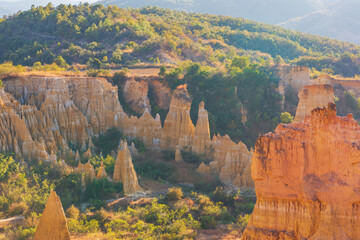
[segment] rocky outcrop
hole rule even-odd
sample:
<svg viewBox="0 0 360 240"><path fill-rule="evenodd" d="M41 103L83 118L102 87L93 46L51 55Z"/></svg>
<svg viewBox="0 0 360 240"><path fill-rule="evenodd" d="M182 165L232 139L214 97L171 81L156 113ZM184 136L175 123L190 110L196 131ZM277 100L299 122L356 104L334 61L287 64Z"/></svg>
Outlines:
<svg viewBox="0 0 360 240"><path fill-rule="evenodd" d="M3 152L14 152L18 156L29 159L34 158L47 161L49 159L49 155L45 149L44 138L39 138L38 140L34 140L31 136L31 133L27 126L26 119L18 114L17 109L21 105L10 95L5 93L3 88L0 88L0 150ZM25 112L31 112L31 115L35 118L34 112L34 108L27 108ZM55 138L50 138L49 141L52 142ZM43 133L46 135L46 132Z"/></svg>
<svg viewBox="0 0 360 240"><path fill-rule="evenodd" d="M54 191L51 191L47 202L44 210L41 217L35 233L34 240L46 240L50 239L57 240L70 240L70 235L68 230L67 223L63 208L60 199Z"/></svg>
<svg viewBox="0 0 360 240"><path fill-rule="evenodd" d="M281 86L285 89L288 86L290 86L298 91L302 90L305 86L310 85L312 84L312 80L310 78L310 70L308 67L304 66L297 66L283 65L279 65L274 68L277 77L280 79L279 86Z"/></svg>
<svg viewBox="0 0 360 240"><path fill-rule="evenodd" d="M83 164L79 161L77 168L75 168L75 172L77 172L83 174L84 174L86 180L91 180L95 179L96 176L94 168L90 162L89 160L87 163Z"/></svg>
<svg viewBox="0 0 360 240"><path fill-rule="evenodd" d="M118 99L117 88L110 85L105 79L99 78L33 77L20 77L9 79L5 82L6 92L0 88L0 149L4 152L15 152L19 158L30 159L34 158L46 161L55 161L56 155L60 158L72 152L69 147L78 146L81 153L85 151L82 157L89 160L94 146L91 139L111 128L115 127L121 129L124 135L131 139L137 138L143 141L148 148L159 150L175 150L178 145L180 151L185 150L214 159L211 170L216 174L223 172L223 180L230 184L238 176L242 177L248 161L246 156L250 152L242 150L242 146L233 142L227 137L210 138L208 114L202 102L199 107L199 113L196 129L190 117L190 110L192 102L185 86L181 86L173 92L168 114L163 127L158 113L154 119L151 115L147 107L140 118L125 114ZM79 164L76 171L84 173L88 179L94 179L96 176L92 166L88 164ZM165 107L170 90L159 82L154 88L160 89L158 94ZM225 156L230 152L228 160L229 168L226 167ZM75 158L80 161L80 153L76 150ZM135 148L131 148L135 154Z"/></svg>
<svg viewBox="0 0 360 240"><path fill-rule="evenodd" d="M206 174L204 175L208 174L211 174L211 168L203 162L202 162L199 167L198 166L197 172L201 174Z"/></svg>
<svg viewBox="0 0 360 240"><path fill-rule="evenodd" d="M130 79L126 81L124 86L123 89L123 95L126 102L130 106L132 110L139 114L143 114L146 109L150 110L151 112L151 107L150 102L148 96L148 83L144 81L136 81L135 78L130 78Z"/></svg>
<svg viewBox="0 0 360 240"><path fill-rule="evenodd" d="M210 167L214 173L219 174L220 180L227 185L232 186L234 181L237 183L236 187L240 188L245 187L253 187L253 181L246 181L246 185L244 185L240 182L234 180L237 178L238 174L240 177L248 173L245 171L251 162L251 158L252 154L242 142L236 143L232 141L228 135L224 136L224 137L218 135L213 137L212 141L213 157L214 161L210 163ZM248 174L245 178L249 178Z"/></svg>
<svg viewBox="0 0 360 240"><path fill-rule="evenodd" d="M183 160L180 148L181 147L177 146L175 152L175 161L178 162L182 161Z"/></svg>
<svg viewBox="0 0 360 240"><path fill-rule="evenodd" d="M106 172L105 167L103 164L103 162L101 162L101 165L98 171L96 178L98 179L107 178L107 176L108 176Z"/></svg>
<svg viewBox="0 0 360 240"><path fill-rule="evenodd" d="M210 153L209 150L211 144L210 133L209 122L208 117L208 113L205 109L204 106L206 105L202 101L199 105L198 118L195 130L194 137L192 145L192 152L196 153L197 154L203 154Z"/></svg>
<svg viewBox="0 0 360 240"><path fill-rule="evenodd" d="M161 109L166 109L166 110L170 108L170 103L172 98L172 94L171 89L161 82L158 80L154 79L151 81L149 81L149 90L151 90L155 102L157 106Z"/></svg>
<svg viewBox="0 0 360 240"><path fill-rule="evenodd" d="M296 122L300 122L307 116L311 115L311 111L316 108L321 107L319 108L325 107L327 106L329 102L335 103L334 102L334 90L332 86L331 85L323 84L319 84L315 85L305 86L303 90L299 92L299 102L296 114L294 121Z"/></svg>
<svg viewBox="0 0 360 240"><path fill-rule="evenodd" d="M133 166L131 154L128 148L128 145L126 141L121 140L117 157L114 170L113 179L116 182L122 182L124 191L127 194L131 194L136 192L143 191L142 190L138 183L138 178Z"/></svg>
<svg viewBox="0 0 360 240"><path fill-rule="evenodd" d="M155 120L151 115L147 109L146 109L142 116L139 118L132 116L129 118L125 118L122 125L123 133L127 136L141 139L146 145L155 149L160 148L160 140L162 133L162 129L161 122L159 114L157 114Z"/></svg>
<svg viewBox="0 0 360 240"><path fill-rule="evenodd" d="M178 144L182 150L185 147L191 147L195 131L195 128L190 117L190 110L192 101L186 89L186 85L183 85L174 90L170 106L169 112L164 123L163 131L162 132L161 145L163 149L170 149L174 150Z"/></svg>
<svg viewBox="0 0 360 240"><path fill-rule="evenodd" d="M359 189L360 175L360 127L351 115L344 117L336 117L336 105L330 103L328 108L318 108L312 111L311 116L306 117L302 122L285 125L281 124L276 129L274 133L270 133L260 137L256 145L253 159L252 174L255 184L257 202L250 220L242 238L243 239L360 239L360 232L358 227L360 223L360 193Z"/></svg>

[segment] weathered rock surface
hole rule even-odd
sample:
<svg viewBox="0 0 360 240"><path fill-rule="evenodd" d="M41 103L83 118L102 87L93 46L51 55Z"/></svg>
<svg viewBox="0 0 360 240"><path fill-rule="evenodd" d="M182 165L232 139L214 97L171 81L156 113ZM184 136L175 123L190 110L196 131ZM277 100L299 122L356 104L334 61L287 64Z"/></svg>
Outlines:
<svg viewBox="0 0 360 240"><path fill-rule="evenodd" d="M131 79L127 80L123 88L123 92L124 98L127 104L129 104L132 109L133 110L137 113L142 115L147 108L150 112L151 111L151 107L150 102L148 96L148 83L144 81L136 81L135 78L129 78Z"/></svg>
<svg viewBox="0 0 360 240"><path fill-rule="evenodd" d="M96 176L94 168L90 162L89 160L87 163L83 164L79 161L77 168L75 168L75 172L77 172L85 175L85 179L87 180L91 180L95 179Z"/></svg>
<svg viewBox="0 0 360 240"><path fill-rule="evenodd" d="M212 158L215 160L209 164L213 172L219 174L220 180L227 185L233 186L240 188L245 187L253 187L253 181L251 181L251 176L249 176L249 171L245 171L251 163L251 158L252 154L242 142L236 143L232 141L228 135L224 136L224 137L218 135L213 137L212 142L213 154ZM242 179L240 182L239 180L235 181L238 176L245 181L243 186ZM237 185L233 185L234 181Z"/></svg>
<svg viewBox="0 0 360 240"><path fill-rule="evenodd" d="M290 86L298 91L302 90L305 86L310 85L312 84L312 80L310 78L310 70L308 67L304 66L295 66L285 65L281 65L276 67L276 74L280 79L279 87L280 86L282 86L285 90L286 86Z"/></svg>
<svg viewBox="0 0 360 240"><path fill-rule="evenodd" d="M6 89L0 89L0 149L4 152L15 152L19 158L30 159L35 158L46 161L55 159L55 153L61 158L63 154L71 152L69 145L78 146L81 151L86 151L83 157L89 159L94 148L91 138L100 134L113 127L120 128L125 135L130 138L139 138L150 148L154 149L175 150L178 145L180 150L186 150L215 159L210 170L216 174L223 172L223 180L230 184L239 174L241 180L248 164L249 151L241 145L236 144L227 137L220 137L210 140L208 114L201 102L199 109L199 116L196 129L190 117L191 99L185 86L181 86L173 92L168 114L163 128L158 114L154 120L147 107L140 118L125 115L118 99L117 88L110 85L104 78L29 77L9 78L5 83ZM171 91L160 82L155 82L154 88L160 105L166 107ZM92 166L88 164L79 164L76 171L84 173L88 179L94 179L96 176ZM76 150L75 158L80 161L80 153ZM230 151L230 158L225 163L225 156Z"/></svg>
<svg viewBox="0 0 360 240"><path fill-rule="evenodd" d="M114 170L113 179L114 181L123 183L123 187L125 194L129 194L141 191L143 191L138 183L138 178L133 166L131 154L128 148L128 145L126 141L121 140L117 157Z"/></svg>
<svg viewBox="0 0 360 240"><path fill-rule="evenodd" d="M164 84L158 80L153 79L152 81L149 81L149 87L154 95L154 100L157 105L162 109L166 109L166 110L170 108L171 98L172 100L172 94L171 89Z"/></svg>
<svg viewBox="0 0 360 240"><path fill-rule="evenodd" d="M161 143L162 148L175 150L176 146L180 146L181 150L184 147L191 147L195 131L195 126L194 126L190 117L190 110L192 101L188 93L185 85L183 85L174 90L169 112L164 123L162 134Z"/></svg>
<svg viewBox="0 0 360 240"><path fill-rule="evenodd" d="M297 109L296 115L294 121L296 122L300 122L307 116L311 115L311 111L314 109L319 107L322 108L327 106L329 102L335 103L334 102L334 90L332 86L327 84L319 84L315 85L305 86L303 90L299 92L299 103Z"/></svg>
<svg viewBox="0 0 360 240"><path fill-rule="evenodd" d="M328 108L318 108L312 111L311 116L306 117L302 122L285 125L281 124L276 129L274 133L270 133L260 137L256 145L253 159L252 174L255 184L257 202L253 213L242 239L337 239L360 239L360 232L358 227L360 223L360 193L359 189L360 175L360 127L350 114L346 117L336 117L336 105L330 103Z"/></svg>
<svg viewBox="0 0 360 240"><path fill-rule="evenodd" d="M199 105L198 118L195 130L194 137L192 145L192 152L196 153L197 154L210 154L210 144L211 146L210 131L208 117L208 113L205 109L204 106L206 105L202 101Z"/></svg>
<svg viewBox="0 0 360 240"><path fill-rule="evenodd" d="M98 179L107 178L107 176L108 176L106 172L105 167L103 164L103 162L101 162L101 165L98 171L96 178Z"/></svg>
<svg viewBox="0 0 360 240"><path fill-rule="evenodd" d="M54 191L51 191L43 213L41 217L35 233L34 240L70 240L70 235L68 230L67 223L63 208L60 199Z"/></svg>

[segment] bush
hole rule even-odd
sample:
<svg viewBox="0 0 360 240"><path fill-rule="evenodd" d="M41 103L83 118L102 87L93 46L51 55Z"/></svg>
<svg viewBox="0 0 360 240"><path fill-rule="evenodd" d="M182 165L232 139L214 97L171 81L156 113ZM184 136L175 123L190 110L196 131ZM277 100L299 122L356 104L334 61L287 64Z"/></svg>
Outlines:
<svg viewBox="0 0 360 240"><path fill-rule="evenodd" d="M78 219L80 214L80 212L78 208L77 208L73 205L71 205L66 211L66 217L69 218Z"/></svg>
<svg viewBox="0 0 360 240"><path fill-rule="evenodd" d="M111 182L108 180L103 178L103 179L94 180L89 184L88 184L86 188L85 195L86 199L98 200L102 200L114 197L114 195L123 195L123 184L121 183Z"/></svg>
<svg viewBox="0 0 360 240"><path fill-rule="evenodd" d="M166 199L170 201L177 201L181 199L182 199L183 195L182 189L178 187L172 187L174 188L169 188L166 196Z"/></svg>
<svg viewBox="0 0 360 240"><path fill-rule="evenodd" d="M71 233L82 233L80 234L89 233L93 233L98 232L100 231L99 226L99 224L97 220L93 219L89 221L85 220L79 220L79 221L75 219L68 219L68 228Z"/></svg>
<svg viewBox="0 0 360 240"><path fill-rule="evenodd" d="M138 163L134 162L134 166L137 173L138 174L145 177L156 180L162 179L163 180L169 180L171 176L174 172L174 168L170 165L166 163L159 162L155 162L152 160L148 160L148 161L140 163Z"/></svg>
<svg viewBox="0 0 360 240"><path fill-rule="evenodd" d="M294 118L295 117L291 116L291 114L287 112L283 112L282 114L281 112L280 119L281 123L288 124L293 122Z"/></svg>
<svg viewBox="0 0 360 240"><path fill-rule="evenodd" d="M12 216L20 215L25 214L27 213L29 208L27 204L25 202L21 202L19 203L11 203L9 207L9 214Z"/></svg>
<svg viewBox="0 0 360 240"><path fill-rule="evenodd" d="M184 161L188 163L194 163L199 164L201 163L203 159L198 155L188 151L181 151L182 156Z"/></svg>
<svg viewBox="0 0 360 240"><path fill-rule="evenodd" d="M119 129L115 128L110 128L104 133L98 136L93 138L93 142L96 147L97 147L98 151L98 152L102 152L104 156L106 156L111 153L111 151L116 149L118 147L120 140L123 136L122 132Z"/></svg>

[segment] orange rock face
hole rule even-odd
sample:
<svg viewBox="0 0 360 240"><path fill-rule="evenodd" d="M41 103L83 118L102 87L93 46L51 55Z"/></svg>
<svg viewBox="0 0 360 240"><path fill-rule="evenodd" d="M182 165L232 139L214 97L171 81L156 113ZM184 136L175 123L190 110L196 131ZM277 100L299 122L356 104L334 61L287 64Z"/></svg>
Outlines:
<svg viewBox="0 0 360 240"><path fill-rule="evenodd" d="M170 109L165 121L163 130L162 132L161 145L163 149L170 149L174 150L178 144L182 150L183 147L191 147L195 131L195 128L190 117L190 110L192 101L187 91L186 86L180 86L174 91L170 106Z"/></svg>
<svg viewBox="0 0 360 240"><path fill-rule="evenodd" d="M75 170L76 172L84 174L86 179L88 180L92 180L96 177L94 168L89 161L87 163L83 164L79 161L78 166Z"/></svg>
<svg viewBox="0 0 360 240"><path fill-rule="evenodd" d="M107 174L105 168L103 164L103 162L101 162L101 165L98 171L96 178L99 179L103 178L107 178Z"/></svg>
<svg viewBox="0 0 360 240"><path fill-rule="evenodd" d="M221 182L225 184L230 186L234 186L238 188L247 187L253 187L253 181L251 181L251 176L249 175L249 171L245 171L251 163L251 158L252 154L242 142L236 143L232 141L228 135L223 137L219 135L213 137L212 141L213 157L214 161L209 164L213 172L219 174ZM243 185L242 180L243 178L246 179Z"/></svg>
<svg viewBox="0 0 360 240"><path fill-rule="evenodd" d="M319 107L322 108L327 106L329 102L330 102L334 103L334 90L332 86L331 85L323 84L319 84L315 85L305 86L303 90L299 92L299 103L297 109L296 115L294 121L296 122L300 122L307 116L311 115L311 111L314 109Z"/></svg>
<svg viewBox="0 0 360 240"><path fill-rule="evenodd" d="M204 102L201 102L199 106L198 118L195 130L193 142L192 147L192 152L199 154L210 153L209 151L209 147L211 144L210 133L208 117L208 113L205 109L204 106L205 106Z"/></svg>
<svg viewBox="0 0 360 240"><path fill-rule="evenodd" d="M133 166L131 154L128 148L128 143L127 145L126 139L125 141L121 141L119 148L118 154L115 165L113 177L113 180L117 182L121 182L123 183L124 193L129 194L137 192L142 191L142 190L138 183L137 175L135 171Z"/></svg>
<svg viewBox="0 0 360 240"><path fill-rule="evenodd" d="M359 189L360 175L360 127L350 114L348 117L336 117L336 105L331 104L326 108L313 110L311 116L306 117L303 122L278 126L274 133L270 133L260 137L257 143L253 157L252 176L255 182L257 201L254 211L242 239L360 239L360 231L358 227L360 223L360 193Z"/></svg>
<svg viewBox="0 0 360 240"><path fill-rule="evenodd" d="M45 209L41 217L35 233L34 240L70 240L70 235L68 230L66 218L63 209L60 199L54 191L51 191L50 195L46 204Z"/></svg>
<svg viewBox="0 0 360 240"><path fill-rule="evenodd" d="M127 80L124 86L123 91L124 96L125 100L130 106L133 110L139 114L143 114L146 108L147 109L151 112L151 107L150 102L148 98L148 83L144 81L136 81L134 77L129 80Z"/></svg>

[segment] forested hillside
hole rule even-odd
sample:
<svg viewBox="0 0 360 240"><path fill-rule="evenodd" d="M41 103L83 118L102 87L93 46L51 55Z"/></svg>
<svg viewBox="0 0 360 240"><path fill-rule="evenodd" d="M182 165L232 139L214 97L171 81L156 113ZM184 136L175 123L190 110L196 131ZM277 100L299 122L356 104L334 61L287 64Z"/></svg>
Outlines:
<svg viewBox="0 0 360 240"><path fill-rule="evenodd" d="M1 19L0 28L0 61L11 61L15 64L32 65L36 62L47 63L52 63L57 56L62 56L68 64L86 64L95 67L103 66L114 67L129 65L141 62L150 63L176 63L180 61L189 60L213 66L220 66L225 65L237 55L247 55L255 62L270 61L274 58L297 62L299 58L305 57L317 60L328 57L335 58L349 52L351 60L350 64L356 65L356 55L360 53L360 46L325 38L304 34L269 25L259 23L239 18L180 12L148 7L140 9L123 9L113 6L105 7L101 5L94 5L82 4L78 6L66 5L61 5L55 8L50 4L45 7L34 7L28 11L19 13L5 19ZM341 67L336 69L332 63L327 65L311 64L307 61L310 67L333 69L335 74L343 74ZM345 76L359 74L358 70Z"/></svg>

